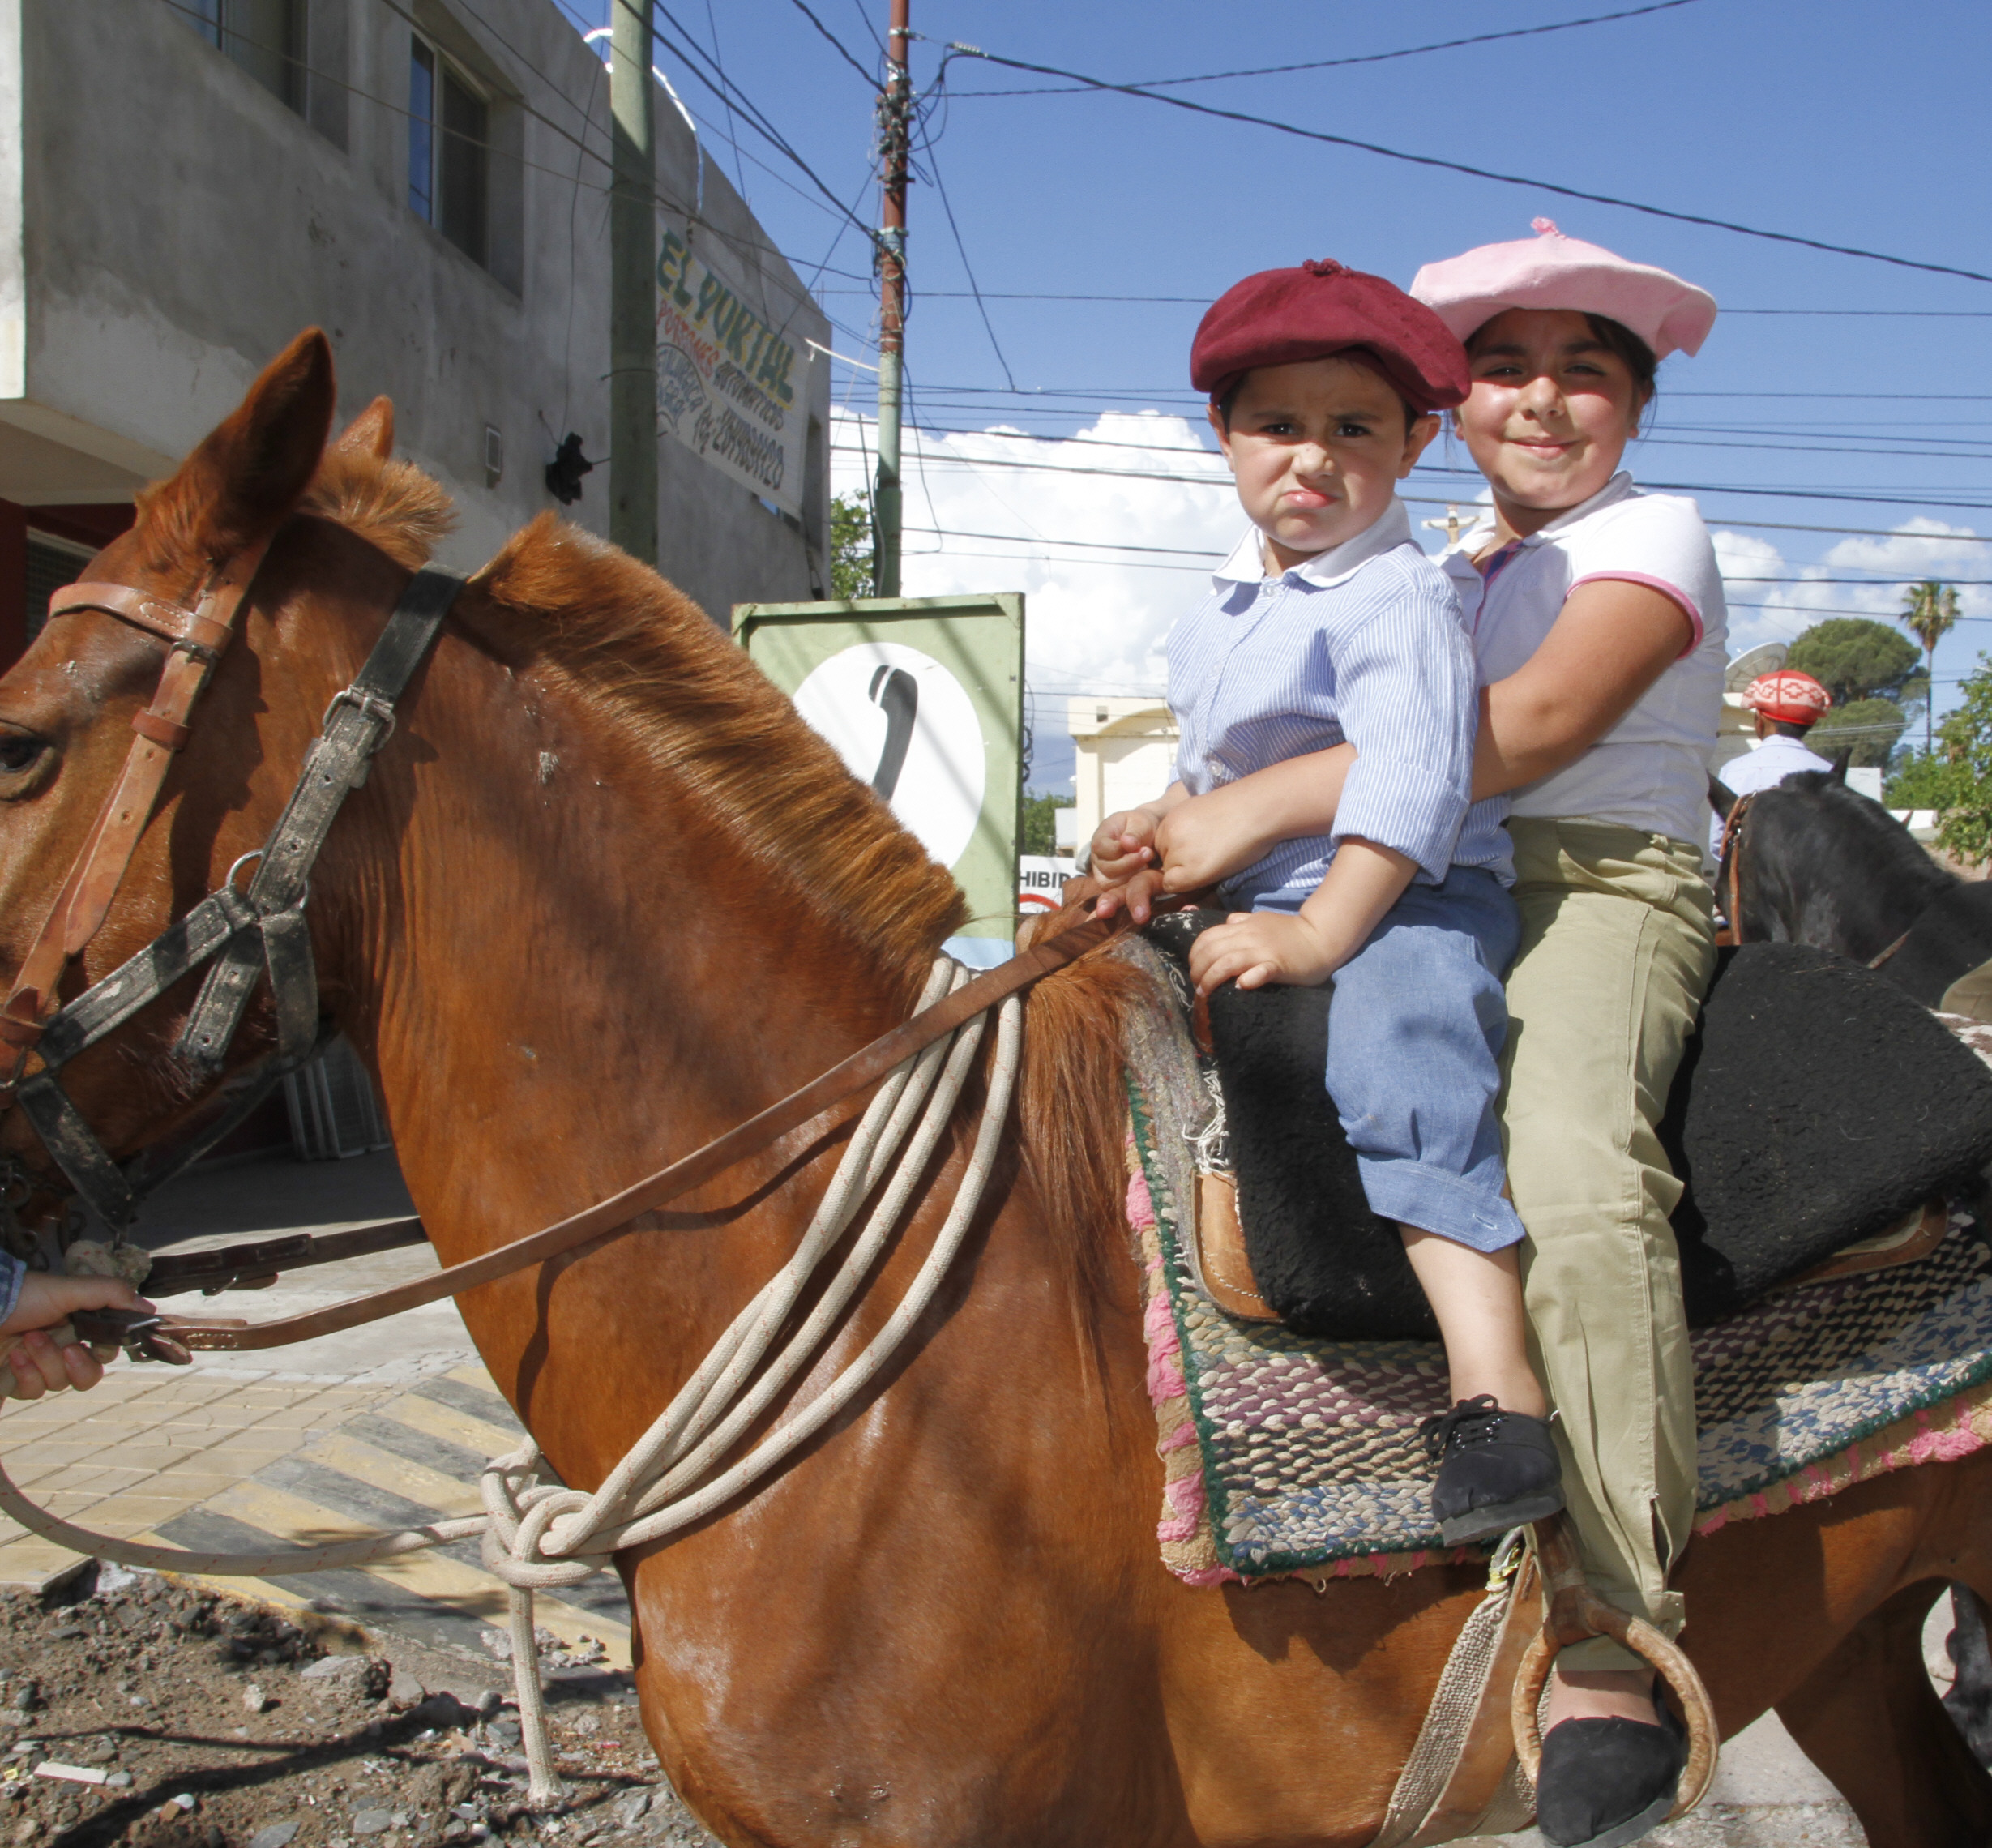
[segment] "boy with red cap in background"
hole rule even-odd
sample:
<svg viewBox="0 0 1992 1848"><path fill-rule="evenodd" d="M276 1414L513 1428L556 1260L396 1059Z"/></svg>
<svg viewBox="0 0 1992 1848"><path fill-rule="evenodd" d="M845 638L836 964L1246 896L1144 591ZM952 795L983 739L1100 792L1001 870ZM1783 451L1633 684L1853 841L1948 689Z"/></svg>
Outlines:
<svg viewBox="0 0 1992 1848"><path fill-rule="evenodd" d="M1743 704L1754 710L1759 746L1731 760L1716 773L1718 781L1740 795L1776 786L1789 776L1802 772L1832 771L1834 764L1809 749L1801 742L1832 704L1828 691L1811 676L1798 670L1782 669L1754 679L1744 691ZM1711 855L1720 862L1724 823L1719 816L1711 824Z"/></svg>
<svg viewBox="0 0 1992 1848"><path fill-rule="evenodd" d="M1196 939L1190 967L1199 987L1333 982L1325 1084L1356 1154L1370 1205L1396 1224L1444 1337L1455 1402L1426 1432L1438 1470L1433 1508L1448 1544L1488 1537L1556 1512L1564 1499L1542 1392L1528 1362L1516 1251L1524 1229L1507 1198L1495 1106L1507 1018L1501 984L1520 935L1503 802L1471 802L1478 682L1455 592L1416 544L1396 488L1469 387L1464 349L1434 314L1387 281L1327 261L1248 276L1212 306L1196 334L1190 367L1252 525L1169 641L1169 701L1181 725L1178 781L1156 802L1107 818L1092 841L1092 870L1144 921L1165 859L1194 831L1244 827L1263 849L1219 887L1232 916ZM1357 751L1331 828L1283 820L1272 768L1347 742Z"/></svg>

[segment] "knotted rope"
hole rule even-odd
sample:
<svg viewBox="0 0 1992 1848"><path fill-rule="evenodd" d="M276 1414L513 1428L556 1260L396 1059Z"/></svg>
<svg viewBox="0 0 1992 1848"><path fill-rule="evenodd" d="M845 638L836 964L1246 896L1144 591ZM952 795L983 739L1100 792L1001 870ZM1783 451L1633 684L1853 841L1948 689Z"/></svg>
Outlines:
<svg viewBox="0 0 1992 1848"><path fill-rule="evenodd" d="M105 1536L71 1525L28 1500L0 1469L0 1509L32 1531L74 1551L126 1565L220 1576L289 1576L359 1566L481 1535L485 1565L507 1584L513 1674L529 1772L528 1802L542 1807L562 1797L547 1732L534 1634L534 1592L574 1585L608 1566L618 1551L670 1537L763 1482L883 1374L924 1315L956 1257L981 1201L1007 1118L1022 1050L1021 1001L1014 995L998 1003L995 1055L971 1154L947 1217L906 1293L876 1333L829 1385L729 1466L721 1460L800 1375L866 1284L947 1128L985 1034L985 1012L895 1068L873 1097L794 1255L727 1328L697 1370L600 1487L592 1494L540 1482L541 1452L532 1440L488 1464L481 1478L485 1513L340 1542L253 1555L198 1553ZM969 980L968 972L945 956L937 960L920 1003L923 1009ZM819 1277L865 1204L885 1189L844 1258ZM822 1294L807 1315L784 1335L798 1302L819 1281Z"/></svg>

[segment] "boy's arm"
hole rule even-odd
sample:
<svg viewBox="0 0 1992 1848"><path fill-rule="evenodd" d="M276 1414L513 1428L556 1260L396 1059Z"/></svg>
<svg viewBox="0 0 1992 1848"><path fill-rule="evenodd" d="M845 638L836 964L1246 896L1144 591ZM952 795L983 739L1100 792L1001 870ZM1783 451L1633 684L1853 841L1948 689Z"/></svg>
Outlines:
<svg viewBox="0 0 1992 1848"><path fill-rule="evenodd" d="M1226 923L1201 933L1191 948L1190 971L1201 995L1233 977L1240 988L1252 989L1272 981L1303 986L1323 982L1359 950L1407 888L1418 869L1417 861L1392 849L1350 836L1343 840L1321 885L1295 914L1272 912L1234 913Z"/></svg>
<svg viewBox="0 0 1992 1848"><path fill-rule="evenodd" d="M1169 813L1156 834L1156 845L1162 866L1162 888L1173 893L1207 888L1259 861L1283 841L1330 833L1345 777L1356 759L1355 747L1346 743L1283 761L1182 803Z"/></svg>

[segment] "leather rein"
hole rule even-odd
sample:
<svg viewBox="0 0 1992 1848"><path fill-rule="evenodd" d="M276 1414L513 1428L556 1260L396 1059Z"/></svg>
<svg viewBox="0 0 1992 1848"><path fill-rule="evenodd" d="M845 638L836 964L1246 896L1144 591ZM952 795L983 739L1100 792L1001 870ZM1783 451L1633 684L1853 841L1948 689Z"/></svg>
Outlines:
<svg viewBox="0 0 1992 1848"><path fill-rule="evenodd" d="M1742 825L1759 792L1752 791L1738 796L1725 820L1718 856L1726 891L1725 911L1733 943L1738 947L1745 943L1742 922L1739 890L1744 836ZM1865 965L1870 970L1879 970L1904 946L1921 920L1921 913L1909 927Z"/></svg>
<svg viewBox="0 0 1992 1848"><path fill-rule="evenodd" d="M141 1198L199 1157L327 1042L306 918L310 871L346 795L365 783L370 759L393 734L395 702L430 651L464 579L432 567L413 575L354 682L334 696L281 815L263 849L237 861L218 888L131 958L64 1006L49 1007L65 971L100 929L156 806L168 768L191 736L193 709L227 647L269 542L264 540L219 567L191 608L113 582L80 582L54 593L49 619L83 611L105 614L169 641L169 653L152 705L134 717L135 744L0 1009L0 1041L15 1056L0 1085L0 1110L18 1104L75 1191L122 1242ZM1106 942L1127 926L1125 911L1109 921L1091 918L967 983L743 1123L583 1212L430 1277L267 1324L101 1314L86 1337L120 1340L135 1357L184 1360L186 1350L259 1350L315 1338L449 1297L605 1237L710 1179L866 1089L962 1023ZM267 973L276 1005L278 1047L229 1084L242 1094L163 1167L118 1166L60 1088L56 1074L194 969L212 964L174 1052L207 1076L218 1076L252 994ZM347 1233L297 1238L156 1260L149 1285L160 1292L274 1281L275 1270L425 1242L421 1221L409 1219ZM234 875L250 859L259 868L244 891Z"/></svg>

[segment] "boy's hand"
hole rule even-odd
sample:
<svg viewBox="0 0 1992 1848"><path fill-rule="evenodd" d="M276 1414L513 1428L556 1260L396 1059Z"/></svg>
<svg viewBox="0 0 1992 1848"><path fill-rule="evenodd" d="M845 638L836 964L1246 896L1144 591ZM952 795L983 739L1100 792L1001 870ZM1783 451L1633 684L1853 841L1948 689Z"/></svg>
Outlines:
<svg viewBox="0 0 1992 1848"><path fill-rule="evenodd" d="M1206 995L1225 981L1235 979L1240 989L1254 989L1272 982L1310 986L1326 980L1346 957L1302 915L1274 912L1232 913L1226 923L1203 931L1190 947L1190 971L1199 995Z"/></svg>
<svg viewBox="0 0 1992 1848"><path fill-rule="evenodd" d="M1095 876L1106 885L1122 885L1156 861L1156 839L1160 818L1154 808L1146 806L1109 815L1096 832L1090 847L1090 868Z"/></svg>
<svg viewBox="0 0 1992 1848"><path fill-rule="evenodd" d="M1164 888L1171 892L1191 892L1210 887L1263 858L1280 837L1262 833L1265 806L1255 801L1250 777L1182 802L1162 819L1155 833L1155 847L1162 866Z"/></svg>
<svg viewBox="0 0 1992 1848"><path fill-rule="evenodd" d="M65 1388L88 1389L102 1380L103 1363L92 1349L80 1342L59 1346L45 1331L64 1322L74 1311L111 1307L151 1309L151 1306L121 1279L92 1276L63 1277L30 1271L24 1279L15 1311L0 1324L0 1367L12 1371L17 1397L30 1399Z"/></svg>

